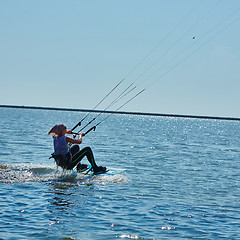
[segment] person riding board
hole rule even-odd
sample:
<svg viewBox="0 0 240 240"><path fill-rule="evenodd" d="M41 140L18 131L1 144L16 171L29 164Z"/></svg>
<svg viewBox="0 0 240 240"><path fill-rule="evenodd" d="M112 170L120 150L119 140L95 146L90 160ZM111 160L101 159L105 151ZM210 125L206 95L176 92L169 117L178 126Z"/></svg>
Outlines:
<svg viewBox="0 0 240 240"><path fill-rule="evenodd" d="M86 156L88 160L92 167L94 174L96 174L106 172L106 167L101 166L97 166L96 162L95 161L93 153L90 147L86 147L81 150L80 149L78 144L82 144L82 138L85 134L84 133L80 133L78 139L76 139L72 138L64 135L68 134L72 134L71 130L67 131L67 129L65 125L61 124L56 124L48 133L48 135L53 134L54 152L52 155L56 162L56 164L64 169L71 170L76 166L77 167L77 171L80 171L87 168L87 165L79 163ZM69 149L69 144L75 144L70 148Z"/></svg>

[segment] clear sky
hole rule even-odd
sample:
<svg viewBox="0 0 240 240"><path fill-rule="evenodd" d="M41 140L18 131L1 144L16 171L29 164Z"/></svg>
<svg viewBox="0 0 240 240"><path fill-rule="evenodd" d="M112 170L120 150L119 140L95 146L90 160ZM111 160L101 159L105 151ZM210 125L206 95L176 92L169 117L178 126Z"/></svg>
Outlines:
<svg viewBox="0 0 240 240"><path fill-rule="evenodd" d="M185 114L240 117L240 78L240 0L234 0L96 0L85 1L79 0L43 0L39 1L25 0L0 0L0 104L17 105L80 108L92 109L122 78L126 79L98 109L103 109L110 103L128 86L133 82L138 87L109 110L114 110L133 96L145 86L147 90L120 110L162 113Z"/></svg>

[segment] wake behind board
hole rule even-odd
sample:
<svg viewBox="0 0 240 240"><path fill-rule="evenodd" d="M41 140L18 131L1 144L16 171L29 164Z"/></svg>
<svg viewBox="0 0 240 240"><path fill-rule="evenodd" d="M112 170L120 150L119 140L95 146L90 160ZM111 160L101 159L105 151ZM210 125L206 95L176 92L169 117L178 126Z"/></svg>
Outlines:
<svg viewBox="0 0 240 240"><path fill-rule="evenodd" d="M66 174L64 174L59 178L56 180L61 181L73 181L77 176L77 172L78 174L77 169L76 171L75 169L71 171L70 174L64 173Z"/></svg>
<svg viewBox="0 0 240 240"><path fill-rule="evenodd" d="M69 173L66 173L56 180L59 181L67 182L71 182L75 180L77 180L76 179L78 175L92 177L102 175L106 175L113 176L122 172L126 170L124 169L107 169L107 171L105 172L96 173L96 175L92 170L91 165L87 165L87 168L81 171L76 171L78 170L74 169Z"/></svg>

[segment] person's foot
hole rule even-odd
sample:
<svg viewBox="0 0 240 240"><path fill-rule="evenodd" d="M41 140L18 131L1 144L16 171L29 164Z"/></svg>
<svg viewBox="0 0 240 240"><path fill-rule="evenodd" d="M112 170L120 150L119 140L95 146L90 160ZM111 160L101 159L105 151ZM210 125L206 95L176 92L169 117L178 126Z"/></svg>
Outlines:
<svg viewBox="0 0 240 240"><path fill-rule="evenodd" d="M88 165L84 164L78 164L77 167L77 171L80 172L81 172L88 169Z"/></svg>
<svg viewBox="0 0 240 240"><path fill-rule="evenodd" d="M106 170L106 167L102 166L97 166L99 167L94 168L94 174L98 174L106 172L107 168Z"/></svg>

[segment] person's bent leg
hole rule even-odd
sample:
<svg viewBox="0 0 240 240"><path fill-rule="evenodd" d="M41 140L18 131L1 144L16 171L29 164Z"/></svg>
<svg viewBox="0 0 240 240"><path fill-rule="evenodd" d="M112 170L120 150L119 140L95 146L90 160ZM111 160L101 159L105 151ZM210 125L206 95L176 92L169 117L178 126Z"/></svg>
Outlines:
<svg viewBox="0 0 240 240"><path fill-rule="evenodd" d="M89 162L93 168L93 170L97 169L98 166L97 165L94 158L93 153L90 147L86 147L84 148L75 154L72 158L72 162L70 167L71 169L73 168L86 156Z"/></svg>
<svg viewBox="0 0 240 240"><path fill-rule="evenodd" d="M80 150L80 149L79 145L75 144L69 149L69 150L71 154L72 158L74 158L74 155L78 153ZM80 162L78 165L77 163L77 170L79 170L83 167ZM72 164L71 163L69 167L71 167ZM84 167L87 168L87 166Z"/></svg>

